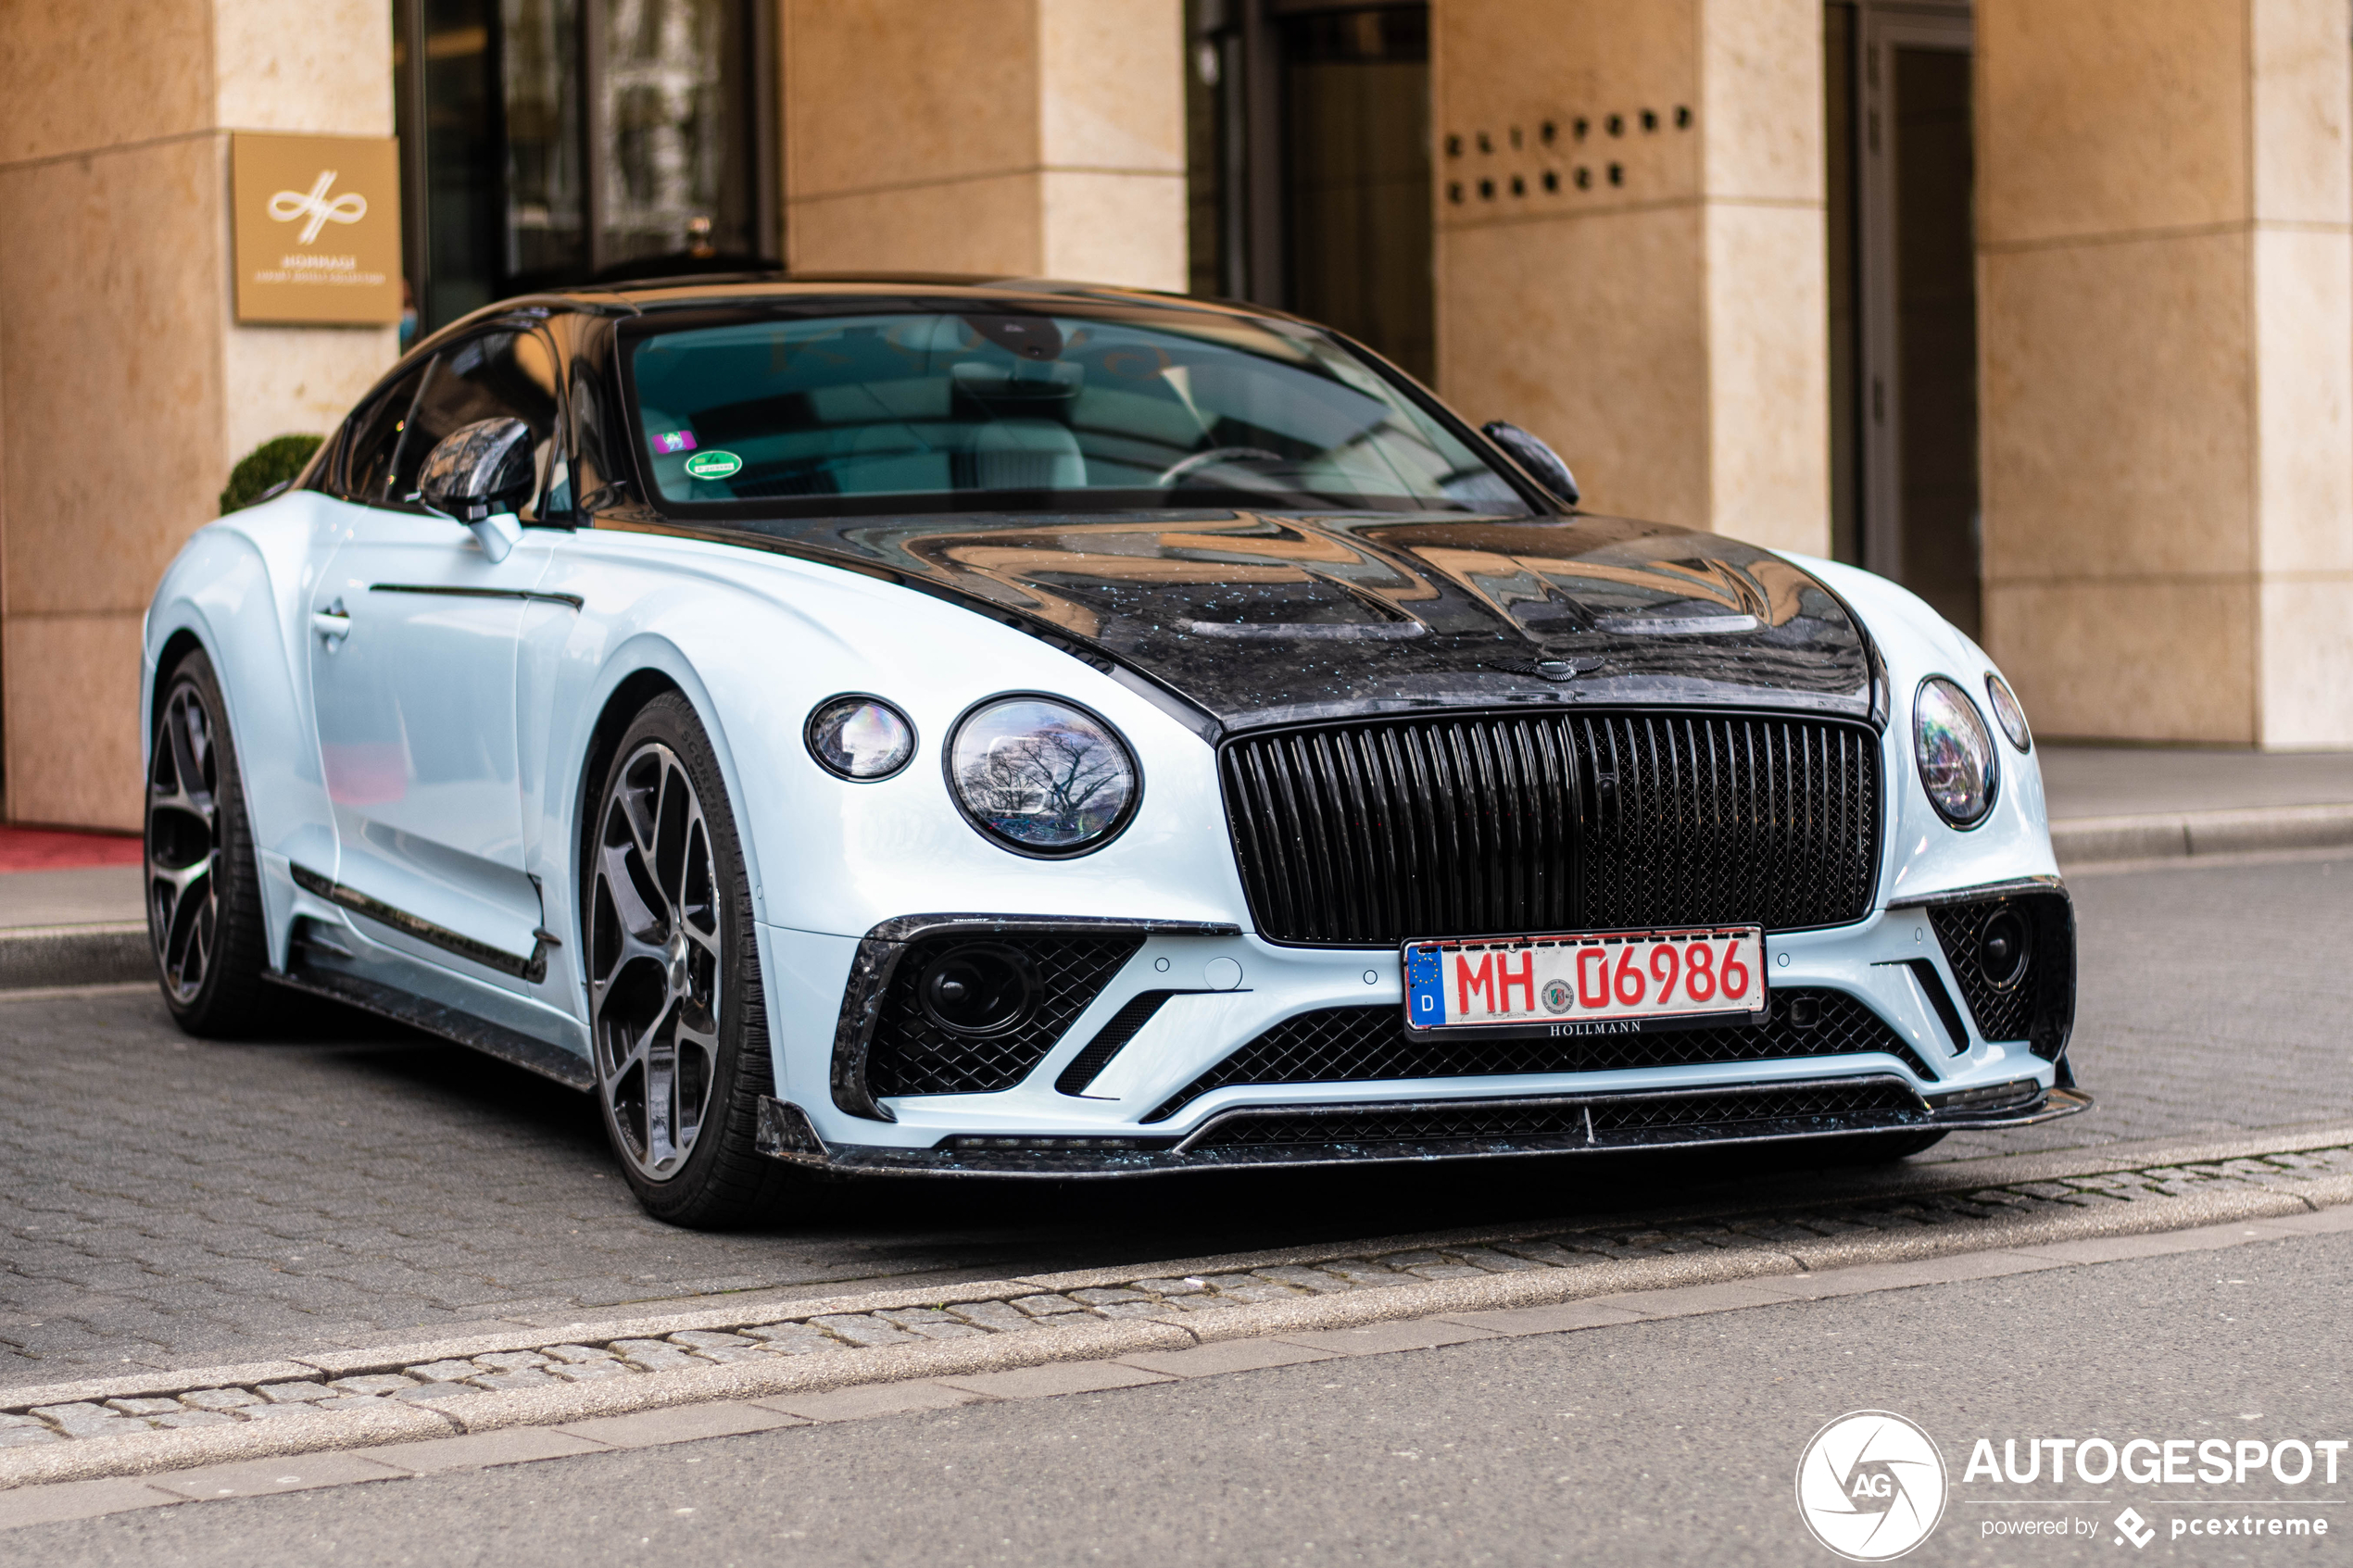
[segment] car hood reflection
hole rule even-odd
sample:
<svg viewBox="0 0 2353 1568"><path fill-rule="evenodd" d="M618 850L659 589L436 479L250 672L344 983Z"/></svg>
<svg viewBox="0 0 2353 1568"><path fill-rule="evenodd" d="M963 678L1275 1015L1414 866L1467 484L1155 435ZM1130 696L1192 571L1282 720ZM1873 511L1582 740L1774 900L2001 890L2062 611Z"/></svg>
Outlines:
<svg viewBox="0 0 2353 1568"><path fill-rule="evenodd" d="M1715 535L1614 518L1486 518L1158 513L1010 518L1002 514L757 522L700 534L888 572L916 585L1012 614L1161 682L1232 729L1444 706L1692 702L1868 716L1871 708L1871 658L1863 633L1836 596L1799 566L1756 547Z"/></svg>

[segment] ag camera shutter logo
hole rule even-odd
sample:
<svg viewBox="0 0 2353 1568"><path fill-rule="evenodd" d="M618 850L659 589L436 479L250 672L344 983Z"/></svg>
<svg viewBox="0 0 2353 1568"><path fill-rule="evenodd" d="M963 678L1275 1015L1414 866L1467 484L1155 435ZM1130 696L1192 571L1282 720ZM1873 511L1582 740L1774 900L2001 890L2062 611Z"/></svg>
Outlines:
<svg viewBox="0 0 2353 1568"><path fill-rule="evenodd" d="M1946 1474L1939 1449L1926 1432L1904 1417L1881 1411L1857 1411L1835 1419L1818 1432L1805 1449L1797 1469L1796 1487L1799 1513L1815 1538L1834 1553L1854 1562L1879 1562L1900 1557L1927 1538L1940 1520L1947 1499Z"/></svg>

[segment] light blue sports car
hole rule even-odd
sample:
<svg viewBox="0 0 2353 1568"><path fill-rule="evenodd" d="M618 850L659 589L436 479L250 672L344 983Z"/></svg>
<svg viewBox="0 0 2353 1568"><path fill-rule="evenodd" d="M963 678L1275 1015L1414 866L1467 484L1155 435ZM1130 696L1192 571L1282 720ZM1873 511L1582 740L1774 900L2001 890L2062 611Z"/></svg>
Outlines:
<svg viewBox="0 0 2353 1568"><path fill-rule="evenodd" d="M365 398L290 490L199 530L157 588L145 632L149 913L165 997L189 1032L233 1035L295 992L370 1008L593 1092L622 1166L649 1212L691 1226L776 1218L807 1171L1103 1175L1256 1164L1521 1155L1755 1140L1832 1139L1841 1157L1897 1157L1957 1127L2014 1125L2085 1108L2067 1066L2074 944L2026 718L1984 652L1899 588L1855 570L1673 528L1584 513L1560 458L1515 426L1471 427L1387 363L1308 322L1225 304L1036 281L680 280L501 303L424 341Z"/></svg>

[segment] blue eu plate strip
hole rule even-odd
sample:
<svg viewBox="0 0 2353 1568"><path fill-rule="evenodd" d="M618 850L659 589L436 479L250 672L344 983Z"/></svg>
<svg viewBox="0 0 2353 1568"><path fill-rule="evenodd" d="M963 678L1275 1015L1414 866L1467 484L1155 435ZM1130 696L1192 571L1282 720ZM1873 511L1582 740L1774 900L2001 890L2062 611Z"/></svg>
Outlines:
<svg viewBox="0 0 2353 1568"><path fill-rule="evenodd" d="M1443 1026L1448 1021L1441 954L1436 946L1409 948L1406 957L1406 988L1409 1022L1416 1027Z"/></svg>

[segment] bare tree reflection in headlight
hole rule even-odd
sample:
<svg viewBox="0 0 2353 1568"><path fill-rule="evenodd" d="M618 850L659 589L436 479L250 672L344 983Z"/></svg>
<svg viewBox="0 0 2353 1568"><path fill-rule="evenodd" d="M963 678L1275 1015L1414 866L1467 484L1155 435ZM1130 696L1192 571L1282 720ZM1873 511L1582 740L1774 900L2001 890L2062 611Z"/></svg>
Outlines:
<svg viewBox="0 0 2353 1568"><path fill-rule="evenodd" d="M1006 838L1045 848L1070 848L1100 835L1114 824L1130 802L1135 782L1132 765L1119 743L1079 712L1050 702L1016 701L979 714L958 738L956 761L959 790L972 812Z"/></svg>

